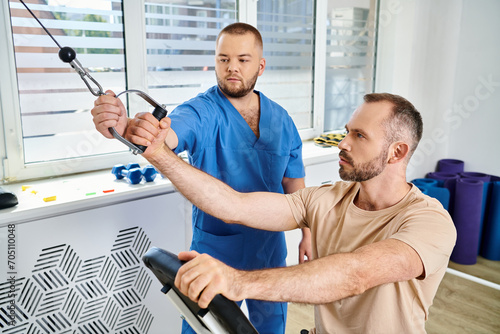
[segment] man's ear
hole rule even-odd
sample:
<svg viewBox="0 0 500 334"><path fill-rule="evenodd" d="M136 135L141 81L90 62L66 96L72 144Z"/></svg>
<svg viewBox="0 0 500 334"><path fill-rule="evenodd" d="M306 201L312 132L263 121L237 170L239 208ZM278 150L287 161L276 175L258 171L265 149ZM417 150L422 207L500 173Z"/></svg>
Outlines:
<svg viewBox="0 0 500 334"><path fill-rule="evenodd" d="M259 69L258 76L261 76L263 73L266 66L266 62L265 58L261 58L259 62Z"/></svg>
<svg viewBox="0 0 500 334"><path fill-rule="evenodd" d="M389 160L388 163L398 163L405 160L409 152L409 145L403 142L396 142L391 145L389 152L390 152Z"/></svg>

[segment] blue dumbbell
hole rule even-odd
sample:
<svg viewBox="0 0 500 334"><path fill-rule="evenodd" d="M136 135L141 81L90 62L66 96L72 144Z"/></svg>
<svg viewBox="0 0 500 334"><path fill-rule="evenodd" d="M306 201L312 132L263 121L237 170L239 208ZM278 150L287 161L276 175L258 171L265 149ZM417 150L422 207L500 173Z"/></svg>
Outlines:
<svg viewBox="0 0 500 334"><path fill-rule="evenodd" d="M154 181L155 177L156 177L157 173L156 169L151 165L148 165L142 169L142 174L146 182L150 182Z"/></svg>
<svg viewBox="0 0 500 334"><path fill-rule="evenodd" d="M112 169L111 173L115 175L116 179L120 179L127 178L128 181L132 184L137 184L141 182L143 175L143 174L138 163L132 163L127 165L127 167L126 168L123 164L117 165L115 165Z"/></svg>

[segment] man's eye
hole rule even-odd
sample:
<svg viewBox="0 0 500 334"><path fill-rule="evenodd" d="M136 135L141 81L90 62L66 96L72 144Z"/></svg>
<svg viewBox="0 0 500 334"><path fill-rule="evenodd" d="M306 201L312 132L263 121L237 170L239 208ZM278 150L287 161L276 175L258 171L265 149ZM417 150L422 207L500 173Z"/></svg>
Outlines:
<svg viewBox="0 0 500 334"><path fill-rule="evenodd" d="M360 138L364 138L364 137L361 133L357 133L357 137Z"/></svg>

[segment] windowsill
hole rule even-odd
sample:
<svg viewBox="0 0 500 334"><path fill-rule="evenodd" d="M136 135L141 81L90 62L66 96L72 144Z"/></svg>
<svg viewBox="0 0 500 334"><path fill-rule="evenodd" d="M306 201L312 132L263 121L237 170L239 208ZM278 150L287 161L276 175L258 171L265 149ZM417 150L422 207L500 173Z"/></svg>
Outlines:
<svg viewBox="0 0 500 334"><path fill-rule="evenodd" d="M126 202L148 197L175 192L174 186L168 179L157 176L153 182L143 182L133 185L124 180L116 180L109 170L101 171L41 180L30 182L24 182L2 185L3 190L13 192L17 196L19 204L15 207L0 210L0 227L10 223L26 222L69 213ZM313 165L325 162L338 160L338 148L334 147L324 148L316 146L312 141L305 141L303 145L303 160L305 166ZM49 201L43 201L51 198L55 200ZM23 191L23 186L28 187Z"/></svg>
<svg viewBox="0 0 500 334"><path fill-rule="evenodd" d="M17 196L19 204L15 207L0 210L0 226L10 223L26 222L69 213L126 202L148 197L174 192L175 190L171 182L167 179L157 175L153 182L141 183L133 185L124 179L118 181L108 170L41 180L30 182L2 185L3 189L12 192ZM28 188L23 191L23 186Z"/></svg>
<svg viewBox="0 0 500 334"><path fill-rule="evenodd" d="M339 160L338 154L340 150L336 147L320 147L314 144L313 140L303 141L303 160L305 166L313 165L326 162Z"/></svg>

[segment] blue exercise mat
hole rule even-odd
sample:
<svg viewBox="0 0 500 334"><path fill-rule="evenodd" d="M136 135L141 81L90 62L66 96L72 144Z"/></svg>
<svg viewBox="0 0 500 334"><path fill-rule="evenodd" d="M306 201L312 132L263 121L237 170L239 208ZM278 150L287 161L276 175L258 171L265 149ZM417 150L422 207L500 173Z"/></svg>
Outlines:
<svg viewBox="0 0 500 334"><path fill-rule="evenodd" d="M425 194L429 196L437 199L443 206L447 210L449 209L450 195L450 191L446 188L438 186L439 184L438 180L427 178L418 178L420 179L415 179L411 181L414 184L421 189L425 189L425 191L421 191Z"/></svg>
<svg viewBox="0 0 500 334"><path fill-rule="evenodd" d="M500 261L500 180L495 182L491 182L489 186L490 188L489 201L488 210L483 228L482 239L480 251L480 255L490 260Z"/></svg>
<svg viewBox="0 0 500 334"><path fill-rule="evenodd" d="M423 188L430 187L435 187L439 186L439 182L437 180L429 178L418 178L411 181L411 183L412 183L419 187L425 187Z"/></svg>

